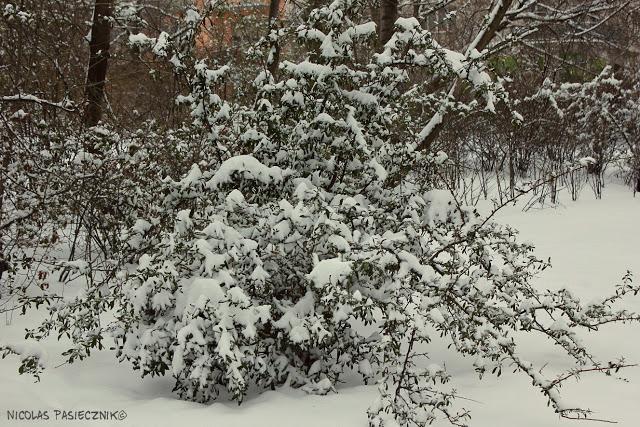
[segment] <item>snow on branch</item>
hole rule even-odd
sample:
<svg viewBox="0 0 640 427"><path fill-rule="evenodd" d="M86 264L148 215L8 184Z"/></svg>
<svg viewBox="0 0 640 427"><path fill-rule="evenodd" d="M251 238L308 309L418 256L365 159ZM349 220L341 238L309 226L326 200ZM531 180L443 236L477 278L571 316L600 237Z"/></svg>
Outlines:
<svg viewBox="0 0 640 427"><path fill-rule="evenodd" d="M43 99L38 97L34 95L24 94L18 94L16 95L0 96L0 102L30 102L45 106L48 106L62 109L69 112L73 112L76 111L76 106L72 101L68 100L64 100L59 102L55 102Z"/></svg>

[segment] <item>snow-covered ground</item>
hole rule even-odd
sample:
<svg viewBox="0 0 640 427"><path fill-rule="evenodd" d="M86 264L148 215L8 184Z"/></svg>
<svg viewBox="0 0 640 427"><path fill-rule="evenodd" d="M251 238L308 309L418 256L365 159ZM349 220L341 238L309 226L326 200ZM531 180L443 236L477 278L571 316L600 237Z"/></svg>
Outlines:
<svg viewBox="0 0 640 427"><path fill-rule="evenodd" d="M326 396L309 396L299 391L286 389L249 397L241 407L224 401L205 405L177 400L171 393L172 378L141 379L128 365L118 364L110 351L103 351L86 360L45 371L40 383L34 383L31 377L17 375L15 359L0 360L0 426L47 425L106 425L139 427L150 426L204 426L237 427L272 426L277 427L366 426L366 408L376 396L376 386L342 386L338 393ZM540 258L552 257L553 268L545 271L537 281L539 288L567 287L586 301L611 292L627 269L637 272L640 281L640 197L634 199L627 188L611 184L605 190L603 201L594 200L585 188L581 200L554 209L534 210L524 213L517 207L507 207L496 218L520 230L522 238L536 244ZM433 362L445 365L454 377L454 385L467 400L463 404L473 412L471 425L482 427L518 426L523 427L572 426L572 421L561 420L547 407L545 397L530 387L528 378L506 371L498 380L490 376L479 382L470 364L450 355L435 343L431 353ZM602 376L586 377L579 383L563 387L565 402L577 402L596 411L594 417L618 421L620 426L631 427L639 426L640 366L620 373L630 379L628 383ZM610 359L624 354L630 362L640 362L640 325L619 325L602 329L599 333L585 336L599 356ZM12 421L7 419L7 410L48 410L51 415L56 410L124 410L128 416L123 421ZM545 361L562 368L569 365L549 344L528 337L522 345L531 352L530 360L542 365ZM34 323L15 314L9 325L3 317L0 327L0 342L21 342L24 328ZM62 348L58 343L48 343L49 365L56 366L56 351ZM631 310L640 311L640 296L628 303Z"/></svg>

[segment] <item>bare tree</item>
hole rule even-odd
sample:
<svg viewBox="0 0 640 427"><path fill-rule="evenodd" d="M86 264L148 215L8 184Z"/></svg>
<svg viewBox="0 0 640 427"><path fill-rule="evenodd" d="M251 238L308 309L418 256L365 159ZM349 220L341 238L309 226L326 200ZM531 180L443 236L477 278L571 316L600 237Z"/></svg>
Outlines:
<svg viewBox="0 0 640 427"><path fill-rule="evenodd" d="M557 39L568 38L583 38L592 37L599 40L603 37L597 32L601 26L623 10L630 4L632 0L589 0L585 1L535 0L493 0L487 10L483 24L464 50L467 58L475 52L482 52L485 59L500 51L518 43L527 44L529 39L542 32L550 25L554 25L554 34ZM422 150L428 150L445 125L444 117L447 113L439 110L430 120L419 135L418 148ZM456 80L447 88L443 88L450 97L459 98L462 92L462 83Z"/></svg>
<svg viewBox="0 0 640 427"><path fill-rule="evenodd" d="M85 96L86 105L84 117L84 121L87 126L95 126L102 118L105 99L105 83L107 72L110 47L111 29L111 18L113 14L113 0L95 0L91 31L91 35L89 45L89 61L87 69Z"/></svg>
<svg viewBox="0 0 640 427"><path fill-rule="evenodd" d="M268 25L270 41L270 51L267 65L270 73L275 76L278 69L280 51L280 47L277 38L277 22L279 14L280 4L280 0L270 0L268 16Z"/></svg>
<svg viewBox="0 0 640 427"><path fill-rule="evenodd" d="M382 46L387 43L393 34L394 30L394 24L398 17L398 0L380 0L379 24L379 44Z"/></svg>

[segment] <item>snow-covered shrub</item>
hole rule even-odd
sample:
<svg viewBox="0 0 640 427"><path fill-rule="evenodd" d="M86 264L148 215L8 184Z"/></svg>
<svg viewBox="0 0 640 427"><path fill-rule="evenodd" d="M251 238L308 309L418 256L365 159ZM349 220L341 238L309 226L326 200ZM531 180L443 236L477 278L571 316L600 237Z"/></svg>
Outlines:
<svg viewBox="0 0 640 427"><path fill-rule="evenodd" d="M206 401L225 392L240 402L250 385L266 388L286 384L319 394L333 390L343 373L355 370L367 381L378 381L382 397L368 410L371 426L428 424L440 416L461 424L468 414L450 412L454 394L439 387L450 378L442 367L425 363L424 345L437 337L447 340L459 352L473 357L478 373L499 372L507 364L528 374L558 412L570 416L556 394L561 380L546 380L520 356L514 338L515 332L538 330L576 359L580 367L595 361L576 339L572 328L632 318L629 314L608 312L609 300L584 310L567 292L541 294L530 285L530 278L547 265L533 256L531 246L517 242L516 232L479 216L473 209L458 204L448 191L435 189L418 174L407 173L407 164L433 170L447 157L418 154L412 141L420 137L411 129L397 135L410 79L406 66L423 67L446 78L463 78L485 98L465 106L466 110L493 108L497 87L474 59L439 48L413 19L398 19L397 31L382 53L362 58L375 27L350 21L353 4L340 0L315 11L295 33L310 52L302 62L281 62L278 79L265 71L254 80L257 96L251 107L229 105L208 89L230 72L226 66L209 69L203 61L196 65L196 90L188 97L195 120L210 129L208 143L219 147L219 159L208 159L207 167L195 165L181 181L166 180L158 216L142 218L122 236L140 257L123 284L117 322L113 326L120 359L128 360L145 375L172 374L176 380L175 388L183 398ZM436 108L464 110L445 99L435 101Z"/></svg>
<svg viewBox="0 0 640 427"><path fill-rule="evenodd" d="M72 336L75 344L65 355L70 361L87 356L92 348L101 346L100 314L114 307L116 295L107 295L107 286L121 266L116 258L120 252L120 231L122 224L133 223L139 214L151 214L161 179L169 174L187 172L194 160L207 155L207 148L195 151L201 132L188 127L166 131L151 122L132 132L101 126L84 129L71 117L62 115L55 120L47 116L51 111L34 103L20 119L5 122L5 127L0 128L3 166L0 172L2 195L0 222L0 297L3 313L19 312L23 314L30 308L48 307L56 315L27 334L30 338L40 339L52 333ZM11 112L0 108L3 120ZM133 255L123 254L122 262L128 261ZM36 363L23 369L40 368ZM65 295L64 288L70 289L71 295Z"/></svg>

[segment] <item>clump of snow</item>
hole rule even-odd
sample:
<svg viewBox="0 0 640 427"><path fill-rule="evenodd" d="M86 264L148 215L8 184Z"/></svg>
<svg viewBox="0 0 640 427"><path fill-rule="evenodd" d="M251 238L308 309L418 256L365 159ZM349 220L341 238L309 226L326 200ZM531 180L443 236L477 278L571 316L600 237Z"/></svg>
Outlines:
<svg viewBox="0 0 640 427"><path fill-rule="evenodd" d="M130 45L142 48L151 47L156 44L156 39L148 36L143 33L139 33L135 34L130 34L128 40Z"/></svg>
<svg viewBox="0 0 640 427"><path fill-rule="evenodd" d="M255 158L249 155L241 155L230 158L223 162L214 175L206 184L208 188L216 189L222 185L233 181L234 174L238 174L244 179L256 180L264 184L268 184L279 183L287 176L287 172L276 166L268 167L263 164Z"/></svg>
<svg viewBox="0 0 640 427"><path fill-rule="evenodd" d="M586 166L584 167L597 163L595 159L592 157L587 156L587 157L580 158L578 162L581 166Z"/></svg>
<svg viewBox="0 0 640 427"><path fill-rule="evenodd" d="M333 258L320 261L307 276L307 279L311 281L316 287L323 287L327 285L334 285L342 282L348 278L352 271L352 261L343 261L338 258Z"/></svg>

